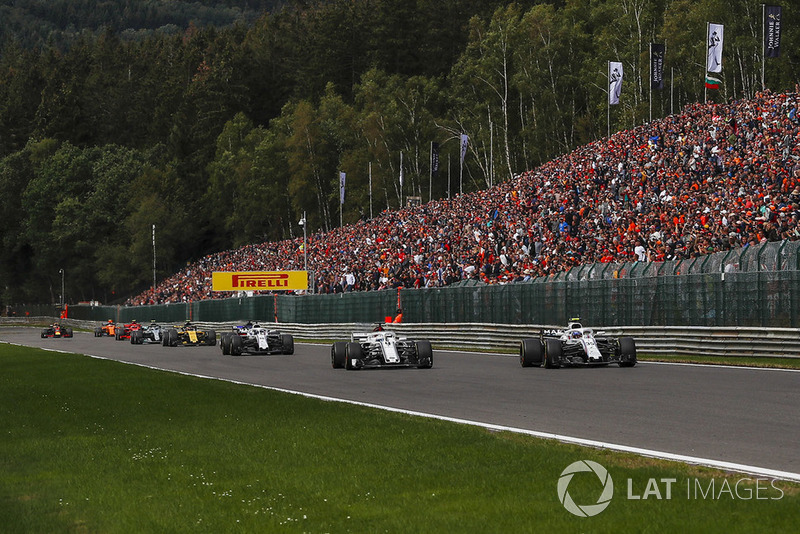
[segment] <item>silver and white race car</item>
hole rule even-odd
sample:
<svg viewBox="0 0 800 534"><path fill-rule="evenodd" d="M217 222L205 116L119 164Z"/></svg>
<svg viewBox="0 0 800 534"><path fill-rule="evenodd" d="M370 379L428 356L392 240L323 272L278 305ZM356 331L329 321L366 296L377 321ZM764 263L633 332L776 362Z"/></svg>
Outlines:
<svg viewBox="0 0 800 534"><path fill-rule="evenodd" d="M334 342L331 348L331 360L333 369L344 368L349 370L386 367L416 367L422 369L430 369L433 365L433 355L430 341L415 341L399 337L394 332L384 331L380 326L376 331L365 333L352 333L350 342L340 341Z"/></svg>
<svg viewBox="0 0 800 534"><path fill-rule="evenodd" d="M220 336L220 345L223 355L229 355L238 356L244 354L262 355L267 354L284 354L289 355L294 354L294 342L292 334L283 334L276 330L271 330L258 324L249 323L245 325L233 327L232 332L223 332Z"/></svg>
<svg viewBox="0 0 800 534"><path fill-rule="evenodd" d="M637 362L636 347L633 337L613 337L600 330L596 333L590 328L584 328L577 318L572 318L565 329L544 329L539 338L523 339L520 343L520 362L522 367L541 366L547 368L555 368L571 366L602 366L615 363L622 367L634 367Z"/></svg>
<svg viewBox="0 0 800 534"><path fill-rule="evenodd" d="M163 344L163 336L166 330L161 327L160 325L153 321L149 325L143 326L139 329L130 331L130 338L131 344Z"/></svg>

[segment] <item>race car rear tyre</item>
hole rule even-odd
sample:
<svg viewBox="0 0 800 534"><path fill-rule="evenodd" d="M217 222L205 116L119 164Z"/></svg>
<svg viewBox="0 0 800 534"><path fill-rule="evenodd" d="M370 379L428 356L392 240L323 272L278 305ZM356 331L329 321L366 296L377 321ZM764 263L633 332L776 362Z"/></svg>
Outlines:
<svg viewBox="0 0 800 534"><path fill-rule="evenodd" d="M122 334L123 329L121 328L116 328L115 331L115 340L119 341L122 340L121 334Z"/></svg>
<svg viewBox="0 0 800 534"><path fill-rule="evenodd" d="M208 346L216 346L217 342L216 332L212 329L207 331L207 339L205 344Z"/></svg>
<svg viewBox="0 0 800 534"><path fill-rule="evenodd" d="M353 361L359 361L363 359L363 352L360 344L356 342L349 342L346 346L345 369L351 370L357 369L361 366Z"/></svg>
<svg viewBox="0 0 800 534"><path fill-rule="evenodd" d="M139 344L139 343L138 339L141 334L141 332L137 331L132 331L130 337L130 341L132 345Z"/></svg>
<svg viewBox="0 0 800 534"><path fill-rule="evenodd" d="M546 368L554 369L559 368L562 355L562 348L561 341L557 339L545 339L545 347L543 365Z"/></svg>
<svg viewBox="0 0 800 534"><path fill-rule="evenodd" d="M632 367L636 365L637 361L636 347L634 339L630 337L621 337L619 340L619 354L620 358L619 367Z"/></svg>
<svg viewBox="0 0 800 534"><path fill-rule="evenodd" d="M430 369L433 365L433 354L431 345L429 341L417 341L415 342L417 357L417 368L422 369Z"/></svg>
<svg viewBox="0 0 800 534"><path fill-rule="evenodd" d="M333 368L336 369L344 368L346 355L346 348L347 342L340 341L338 342L334 342L331 347L331 363Z"/></svg>
<svg viewBox="0 0 800 534"><path fill-rule="evenodd" d="M543 349L541 340L537 338L528 338L522 340L520 343L520 363L522 367L541 366L543 359Z"/></svg>
<svg viewBox="0 0 800 534"><path fill-rule="evenodd" d="M286 355L290 355L294 354L294 342L292 334L281 334L281 338L282 352Z"/></svg>
<svg viewBox="0 0 800 534"><path fill-rule="evenodd" d="M46 338L47 336L47 335L46 331L42 331L41 334L41 338Z"/></svg>
<svg viewBox="0 0 800 534"><path fill-rule="evenodd" d="M96 328L94 331L94 337L101 337L102 335L102 329L100 328Z"/></svg>
<svg viewBox="0 0 800 534"><path fill-rule="evenodd" d="M72 328L66 328L65 330L64 337L67 337L72 338L73 336L73 332Z"/></svg>
<svg viewBox="0 0 800 534"><path fill-rule="evenodd" d="M178 337L178 333L176 329L168 329L165 338L165 346L173 347L177 346Z"/></svg>
<svg viewBox="0 0 800 534"><path fill-rule="evenodd" d="M230 355L230 339L231 333L225 332L220 334L220 347L223 355Z"/></svg>
<svg viewBox="0 0 800 534"><path fill-rule="evenodd" d="M234 356L238 356L242 354L243 342L242 337L237 334L233 334L230 338L230 354Z"/></svg>

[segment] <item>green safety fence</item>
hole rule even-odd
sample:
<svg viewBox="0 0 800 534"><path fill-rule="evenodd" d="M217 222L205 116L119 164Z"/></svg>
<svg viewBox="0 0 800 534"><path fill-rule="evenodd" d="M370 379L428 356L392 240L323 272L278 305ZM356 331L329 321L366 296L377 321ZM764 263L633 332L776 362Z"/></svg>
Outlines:
<svg viewBox="0 0 800 534"><path fill-rule="evenodd" d="M127 307L75 305L69 307L69 316L76 319L95 320L181 322L187 320L214 322L276 321L287 323L331 323L376 322L395 314L398 302L402 302L405 322L426 323L560 324L577 315L587 324L610 326L705 326L800 327L800 242L783 241L678 261L586 265L549 277L540 277L524 283L489 285L471 280L443 288L390 290L329 295L295 295L279 294L149 306ZM18 315L39 313L23 307L15 311Z"/></svg>
<svg viewBox="0 0 800 534"><path fill-rule="evenodd" d="M104 321L110 318L126 322L133 320L180 323L186 320L213 322L275 321L290 323L328 323L377 322L394 315L399 297L402 304L405 322L441 323L561 324L576 315L588 324L611 326L735 326L800 327L800 271L772 271L770 272L685 274L636 278L588 279L494 285L484 284L428 289L350 293L331 295L267 295L177 304L131 307L93 306L69 306L70 318Z"/></svg>

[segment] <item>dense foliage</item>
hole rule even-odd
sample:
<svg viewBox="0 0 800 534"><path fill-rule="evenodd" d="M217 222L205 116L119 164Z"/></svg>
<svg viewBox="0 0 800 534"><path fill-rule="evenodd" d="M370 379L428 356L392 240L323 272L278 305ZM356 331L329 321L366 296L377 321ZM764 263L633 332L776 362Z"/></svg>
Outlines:
<svg viewBox="0 0 800 534"><path fill-rule="evenodd" d="M761 4L754 1L723 2L716 0L518 2L466 0L347 0L275 2L167 2L163 1L49 2L30 0L0 5L5 30L0 62L0 290L2 303L59 300L61 268L65 271L67 300L113 301L152 284L152 228L155 224L158 276L174 272L185 261L217 250L298 235L297 220L307 211L311 229L324 231L339 225L339 171L347 172L347 193L342 215L345 224L397 205L408 196L442 197L459 190L459 134L470 135L463 171L463 190L481 190L607 133L606 61L621 60L626 71L621 103L610 111L611 130L631 127L704 98L703 79L706 22L725 23L723 87L708 98L721 100L751 96L761 87ZM799 2L784 3L783 56L766 64L766 83L774 90L793 90L798 77L797 31L790 25ZM649 93L648 42L667 42L666 90ZM440 170L434 180L430 175L430 142L440 145ZM403 153L404 188L397 182Z"/></svg>

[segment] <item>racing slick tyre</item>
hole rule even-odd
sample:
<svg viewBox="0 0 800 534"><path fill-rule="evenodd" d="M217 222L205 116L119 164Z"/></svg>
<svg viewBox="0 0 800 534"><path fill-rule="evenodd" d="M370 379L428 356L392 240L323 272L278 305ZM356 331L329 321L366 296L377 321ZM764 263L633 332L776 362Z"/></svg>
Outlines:
<svg viewBox="0 0 800 534"><path fill-rule="evenodd" d="M363 352L360 344L356 342L349 342L346 346L345 369L352 370L357 369L361 367L360 363L363 358ZM357 363L354 363L354 359Z"/></svg>
<svg viewBox="0 0 800 534"><path fill-rule="evenodd" d="M94 331L94 337L101 337L102 335L102 329L100 328L96 328Z"/></svg>
<svg viewBox="0 0 800 534"><path fill-rule="evenodd" d="M41 333L41 338L46 338L47 336L47 331L45 330L44 329Z"/></svg>
<svg viewBox="0 0 800 534"><path fill-rule="evenodd" d="M561 341L557 339L545 339L545 347L543 365L545 368L554 369L559 368L562 355L562 350Z"/></svg>
<svg viewBox="0 0 800 534"><path fill-rule="evenodd" d="M230 355L230 339L231 333L225 332L220 334L220 347L223 355Z"/></svg>
<svg viewBox="0 0 800 534"><path fill-rule="evenodd" d="M331 349L331 358L332 368L337 369L344 368L345 364L346 354L346 350L347 342L339 341L341 342L333 342Z"/></svg>
<svg viewBox="0 0 800 534"><path fill-rule="evenodd" d="M282 353L286 355L290 355L294 354L294 342L292 334L281 334L281 339Z"/></svg>
<svg viewBox="0 0 800 534"><path fill-rule="evenodd" d="M433 365L433 357L431 345L430 341L416 341L415 344L417 359L417 368L422 369L430 369Z"/></svg>
<svg viewBox="0 0 800 534"><path fill-rule="evenodd" d="M138 344L142 344L143 342L143 336L141 331L132 331L130 337L130 342L135 345Z"/></svg>
<svg viewBox="0 0 800 534"><path fill-rule="evenodd" d="M207 331L207 338L205 344L205 345L210 346L216 346L217 342L216 332L212 329Z"/></svg>
<svg viewBox="0 0 800 534"><path fill-rule="evenodd" d="M164 339L164 346L173 347L177 346L178 334L177 329L169 329L166 333Z"/></svg>
<svg viewBox="0 0 800 534"><path fill-rule="evenodd" d="M229 342L230 346L229 351L231 355L235 356L239 356L242 354L243 344L242 337L238 335L231 335Z"/></svg>
<svg viewBox="0 0 800 534"><path fill-rule="evenodd" d="M543 349L541 340L536 338L528 338L522 340L520 343L520 363L522 367L541 366L543 359Z"/></svg>
<svg viewBox="0 0 800 534"><path fill-rule="evenodd" d="M63 337L72 338L73 336L73 332L72 328L66 328L64 332Z"/></svg>
<svg viewBox="0 0 800 534"><path fill-rule="evenodd" d="M120 328L116 328L115 331L115 340L119 341L123 339L122 338L121 336L124 329Z"/></svg>
<svg viewBox="0 0 800 534"><path fill-rule="evenodd" d="M637 361L636 348L634 339L630 337L622 337L618 339L619 349L619 354L620 358L619 365L621 367L632 367L636 365Z"/></svg>

